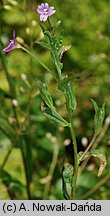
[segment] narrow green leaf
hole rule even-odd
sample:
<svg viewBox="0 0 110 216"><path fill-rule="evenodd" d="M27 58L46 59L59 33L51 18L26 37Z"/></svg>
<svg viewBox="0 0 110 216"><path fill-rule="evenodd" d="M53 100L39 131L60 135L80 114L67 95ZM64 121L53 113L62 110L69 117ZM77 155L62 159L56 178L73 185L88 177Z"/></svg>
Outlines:
<svg viewBox="0 0 110 216"><path fill-rule="evenodd" d="M103 126L103 123L105 115L105 102L100 109L100 106L99 108L96 102L92 99L92 101L95 111L94 121L95 127L95 131L97 135L99 134Z"/></svg>
<svg viewBox="0 0 110 216"><path fill-rule="evenodd" d="M94 150L93 150L88 153L92 154L90 155L97 154L95 155L102 154L102 153L100 150L96 149Z"/></svg>
<svg viewBox="0 0 110 216"><path fill-rule="evenodd" d="M51 108L53 107L53 101L51 96L49 92L48 93L47 85L44 83L41 82L41 80L38 84L40 92L40 94L43 100L47 105L50 109Z"/></svg>
<svg viewBox="0 0 110 216"><path fill-rule="evenodd" d="M50 48L47 43L39 41L35 41L35 43L46 49L50 49Z"/></svg>
<svg viewBox="0 0 110 216"><path fill-rule="evenodd" d="M47 107L43 107L43 108L42 112L43 111L45 115L46 116L51 120L55 121L57 123L61 126L66 127L68 126L68 122L61 117L55 110L56 109L52 110L54 109L51 110L51 109Z"/></svg>
<svg viewBox="0 0 110 216"><path fill-rule="evenodd" d="M44 113L50 120L54 120L56 122L60 125L65 127L68 126L68 122L65 120L58 114L53 105L53 101L51 96L49 92L48 93L47 85L41 82L39 82L39 88L41 96L43 100L48 107L44 107L43 104L41 108Z"/></svg>
<svg viewBox="0 0 110 216"><path fill-rule="evenodd" d="M49 31L45 31L43 32L44 34L45 40L46 40L49 47L51 47L52 43L51 33Z"/></svg>
<svg viewBox="0 0 110 216"><path fill-rule="evenodd" d="M71 111L72 112L74 112L76 109L77 104L75 95L74 94L73 89L72 82L68 82L68 83L65 87L66 97L67 105L67 109Z"/></svg>

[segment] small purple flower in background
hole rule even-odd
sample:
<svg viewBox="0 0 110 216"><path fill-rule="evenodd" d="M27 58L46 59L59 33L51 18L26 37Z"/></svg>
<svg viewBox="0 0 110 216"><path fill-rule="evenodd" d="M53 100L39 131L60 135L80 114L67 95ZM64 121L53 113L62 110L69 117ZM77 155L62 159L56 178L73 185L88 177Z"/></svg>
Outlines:
<svg viewBox="0 0 110 216"><path fill-rule="evenodd" d="M16 48L16 44L15 31L13 31L13 38L7 46L7 47L3 49L4 53L7 53L11 51Z"/></svg>
<svg viewBox="0 0 110 216"><path fill-rule="evenodd" d="M54 7L50 6L52 7L49 7L48 3L43 4L45 3L42 3L42 4L38 6L37 11L40 15L40 21L44 21L45 22L49 16L53 15L56 11L55 12Z"/></svg>

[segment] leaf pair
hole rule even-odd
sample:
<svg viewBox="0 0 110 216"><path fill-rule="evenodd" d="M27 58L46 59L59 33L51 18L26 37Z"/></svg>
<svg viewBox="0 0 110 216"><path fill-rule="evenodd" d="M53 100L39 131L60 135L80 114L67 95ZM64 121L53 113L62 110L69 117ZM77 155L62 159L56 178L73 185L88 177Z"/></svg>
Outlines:
<svg viewBox="0 0 110 216"><path fill-rule="evenodd" d="M38 83L41 96L43 100L47 106L48 107L44 107L44 105L41 107L43 112L44 112L44 113L49 119L54 121L60 125L61 126L65 127L69 125L69 123L60 116L56 110L53 104L53 100L49 92L48 93L47 85L44 83L40 82Z"/></svg>
<svg viewBox="0 0 110 216"><path fill-rule="evenodd" d="M56 38L54 29L53 27L51 32L47 31L41 26L44 36L46 42L38 41L35 42L40 45L44 48L49 50L55 65L56 69L58 73L57 75L56 73L56 77L60 77L61 75L61 71L63 67L63 63L61 63L61 60L64 52L66 52L69 48L70 50L70 46L63 46L62 40L63 38L63 30L61 30L59 37Z"/></svg>

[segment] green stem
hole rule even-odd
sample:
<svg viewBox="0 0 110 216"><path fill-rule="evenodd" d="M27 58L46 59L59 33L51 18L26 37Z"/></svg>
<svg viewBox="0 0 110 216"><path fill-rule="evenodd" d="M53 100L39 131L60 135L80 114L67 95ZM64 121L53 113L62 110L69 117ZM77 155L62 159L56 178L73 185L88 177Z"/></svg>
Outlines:
<svg viewBox="0 0 110 216"><path fill-rule="evenodd" d="M8 150L8 151L6 155L0 168L0 176L7 162L10 155L12 151L12 149Z"/></svg>
<svg viewBox="0 0 110 216"><path fill-rule="evenodd" d="M37 57L33 55L30 51L25 48L21 46L19 47L33 57L36 61L40 63L40 66L41 64L43 68L44 67L47 71L53 75L53 73L41 60Z"/></svg>
<svg viewBox="0 0 110 216"><path fill-rule="evenodd" d="M53 28L50 21L50 18L48 16L48 20L47 18L49 26L51 31L52 31Z"/></svg>
<svg viewBox="0 0 110 216"><path fill-rule="evenodd" d="M26 186L27 192L28 200L31 200L30 185L30 182L28 174L28 170L25 156L23 149L21 147L21 152L24 166L25 173L26 181Z"/></svg>
<svg viewBox="0 0 110 216"><path fill-rule="evenodd" d="M60 82L62 80L62 76L61 71L58 65L56 63L56 68L58 73L59 79Z"/></svg>
<svg viewBox="0 0 110 216"><path fill-rule="evenodd" d="M71 198L75 199L76 195L76 185L78 173L78 165L77 150L77 144L75 134L73 123L71 110L68 110L69 119L70 123L70 130L72 138L73 143L74 155L74 172L73 181L73 185L71 194Z"/></svg>

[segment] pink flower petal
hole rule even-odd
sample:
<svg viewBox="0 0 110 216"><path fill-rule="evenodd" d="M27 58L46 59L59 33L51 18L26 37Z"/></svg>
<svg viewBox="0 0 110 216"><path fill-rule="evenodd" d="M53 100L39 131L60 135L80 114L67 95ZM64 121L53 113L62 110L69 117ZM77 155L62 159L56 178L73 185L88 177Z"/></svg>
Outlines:
<svg viewBox="0 0 110 216"><path fill-rule="evenodd" d="M46 5L43 3L40 5L43 7Z"/></svg>
<svg viewBox="0 0 110 216"><path fill-rule="evenodd" d="M51 6L49 7L48 3L43 4L45 3L42 3L42 4L38 6L37 11L40 15L40 21L44 21L45 22L49 16L53 15L56 11L55 11L53 6Z"/></svg>
<svg viewBox="0 0 110 216"><path fill-rule="evenodd" d="M48 3L45 3L45 9L49 9L49 7Z"/></svg>
<svg viewBox="0 0 110 216"><path fill-rule="evenodd" d="M37 12L40 14L42 14L42 9L40 5L37 9Z"/></svg>
<svg viewBox="0 0 110 216"><path fill-rule="evenodd" d="M48 16L49 15L40 15L40 20L45 22L47 20Z"/></svg>
<svg viewBox="0 0 110 216"><path fill-rule="evenodd" d="M48 14L49 16L53 15L56 11L54 10L50 10L49 8L49 13Z"/></svg>

